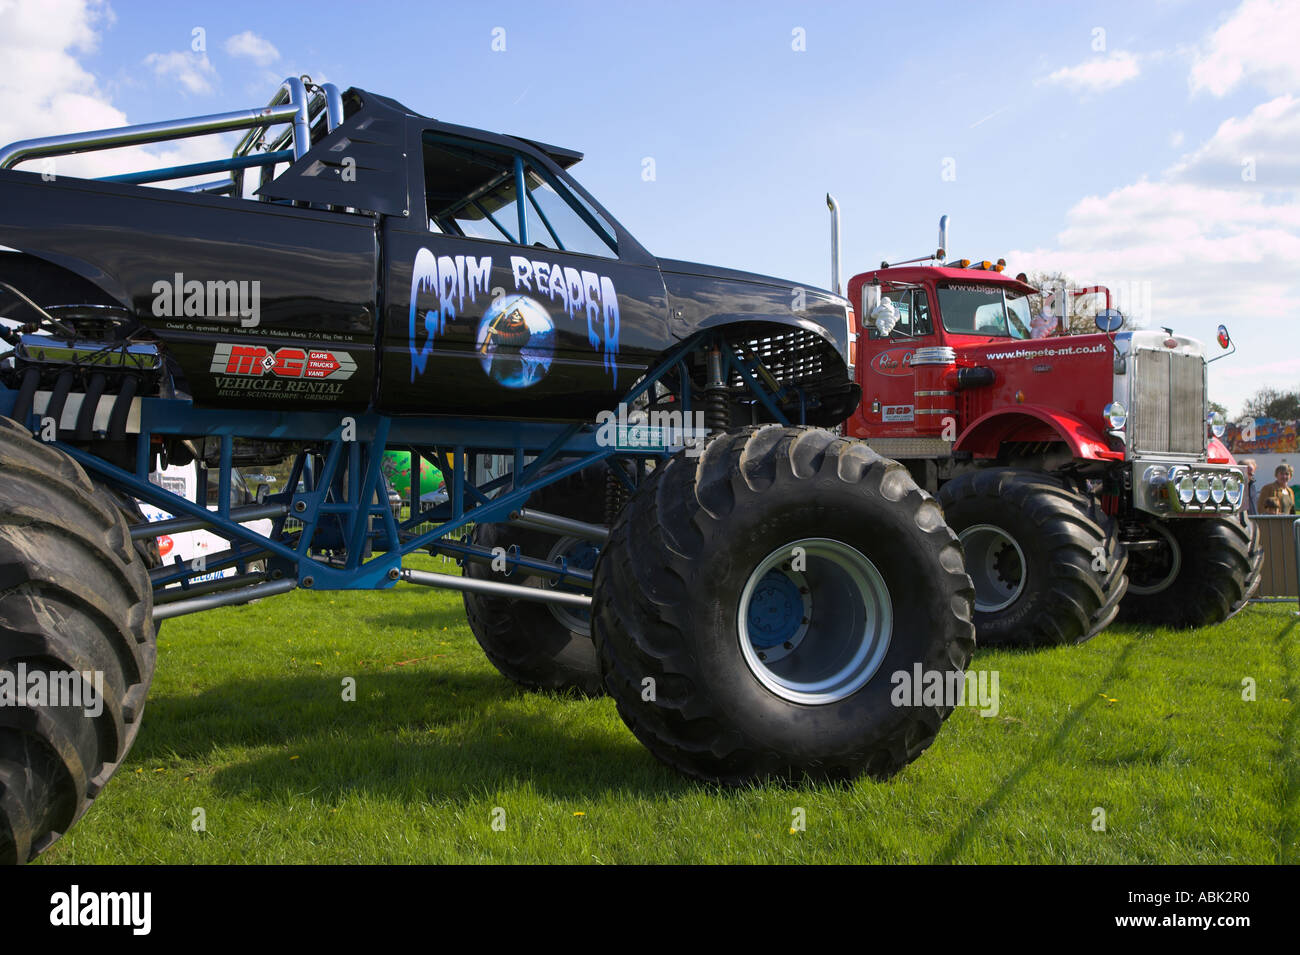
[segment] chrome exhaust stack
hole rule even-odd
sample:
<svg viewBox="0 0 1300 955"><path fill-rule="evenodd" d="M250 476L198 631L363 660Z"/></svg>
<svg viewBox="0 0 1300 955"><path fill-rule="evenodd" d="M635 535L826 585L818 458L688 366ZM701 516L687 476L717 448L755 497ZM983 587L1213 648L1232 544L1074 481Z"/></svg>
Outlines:
<svg viewBox="0 0 1300 955"><path fill-rule="evenodd" d="M839 204L831 194L827 193L826 202L830 214L831 236L831 290L838 295L842 295L841 278L840 227L840 215Z"/></svg>

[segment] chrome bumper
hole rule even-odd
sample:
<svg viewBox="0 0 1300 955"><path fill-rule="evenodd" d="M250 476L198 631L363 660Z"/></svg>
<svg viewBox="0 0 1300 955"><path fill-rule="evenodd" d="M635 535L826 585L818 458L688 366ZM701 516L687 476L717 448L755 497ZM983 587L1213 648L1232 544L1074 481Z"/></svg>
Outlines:
<svg viewBox="0 0 1300 955"><path fill-rule="evenodd" d="M1226 516L1240 512L1244 505L1247 485L1243 469L1238 466L1149 458L1135 458L1131 465L1134 508L1162 517ZM1188 493L1188 477L1191 489L1190 500Z"/></svg>

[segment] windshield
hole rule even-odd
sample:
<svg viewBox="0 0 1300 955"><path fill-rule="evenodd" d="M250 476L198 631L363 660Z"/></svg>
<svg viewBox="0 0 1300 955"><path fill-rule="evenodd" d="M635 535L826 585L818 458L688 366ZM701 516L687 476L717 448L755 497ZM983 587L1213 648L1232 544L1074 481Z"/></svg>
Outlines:
<svg viewBox="0 0 1300 955"><path fill-rule="evenodd" d="M1029 338L1031 313L1027 297L1017 292L1005 290L999 286L952 284L938 287L939 306L945 328L952 333L995 336L1019 339Z"/></svg>

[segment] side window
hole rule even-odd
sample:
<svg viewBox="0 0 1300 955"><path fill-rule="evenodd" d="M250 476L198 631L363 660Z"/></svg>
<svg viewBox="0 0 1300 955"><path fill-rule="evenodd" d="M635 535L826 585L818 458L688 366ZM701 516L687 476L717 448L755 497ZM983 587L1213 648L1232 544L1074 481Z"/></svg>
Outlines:
<svg viewBox="0 0 1300 955"><path fill-rule="evenodd" d="M513 173L509 173L501 184L483 193L450 214L463 235L470 237L518 243L518 207Z"/></svg>
<svg viewBox="0 0 1300 955"><path fill-rule="evenodd" d="M912 311L911 306L912 294L910 290L897 290L893 297L894 305L899 315L899 320L891 333L891 337L912 337Z"/></svg>
<svg viewBox="0 0 1300 955"><path fill-rule="evenodd" d="M1027 296L1012 297L1008 296L1006 301L1010 323L1011 338L1031 338L1032 317Z"/></svg>
<svg viewBox="0 0 1300 955"><path fill-rule="evenodd" d="M528 166L525 178L528 191L528 236L530 243L558 250L598 256L611 257L615 255L613 231L598 213L583 204L577 207L536 170Z"/></svg>
<svg viewBox="0 0 1300 955"><path fill-rule="evenodd" d="M600 215L552 181L545 173L519 162L515 153L470 144L450 143L427 137L424 146L427 221L430 231L513 244L615 258L617 251L614 231ZM515 171L524 169L522 188Z"/></svg>
<svg viewBox="0 0 1300 955"><path fill-rule="evenodd" d="M899 313L899 321L890 334L890 338L911 338L929 335L933 331L927 297L924 289L896 288L887 292Z"/></svg>
<svg viewBox="0 0 1300 955"><path fill-rule="evenodd" d="M517 195L514 180L513 160L510 156L447 143L425 141L424 149L427 219L431 230L448 234L506 242L516 242L519 229Z"/></svg>
<svg viewBox="0 0 1300 955"><path fill-rule="evenodd" d="M926 291L922 288L913 290L913 334L918 336L932 335L933 329Z"/></svg>

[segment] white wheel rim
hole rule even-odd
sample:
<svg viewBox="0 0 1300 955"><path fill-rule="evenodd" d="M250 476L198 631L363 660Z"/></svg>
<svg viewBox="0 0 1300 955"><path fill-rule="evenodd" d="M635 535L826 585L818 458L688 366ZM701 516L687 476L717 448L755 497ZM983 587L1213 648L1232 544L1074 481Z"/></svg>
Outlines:
<svg viewBox="0 0 1300 955"><path fill-rule="evenodd" d="M1173 536L1162 524L1156 523L1146 525L1164 539L1171 555L1170 568L1164 577L1154 583L1144 585L1138 583L1130 573L1129 578L1128 593L1139 595L1150 595L1159 593L1168 588L1178 576L1181 570L1181 550Z"/></svg>
<svg viewBox="0 0 1300 955"><path fill-rule="evenodd" d="M976 612L991 613L999 611L1013 604L1023 593L1028 575L1028 566L1022 549L1016 540L1003 529L991 524L977 524L963 530L958 535L963 547L967 572L971 577L976 593L975 606Z"/></svg>
<svg viewBox="0 0 1300 955"><path fill-rule="evenodd" d="M785 701L821 706L847 698L869 682L882 664L892 636L893 612L888 587L876 566L858 550L842 542L822 537L797 540L770 553L751 573L741 593L737 615L740 648L749 670L764 687ZM769 628L761 617L770 604L784 604L788 617ZM783 601L779 590L792 588L797 596Z"/></svg>

